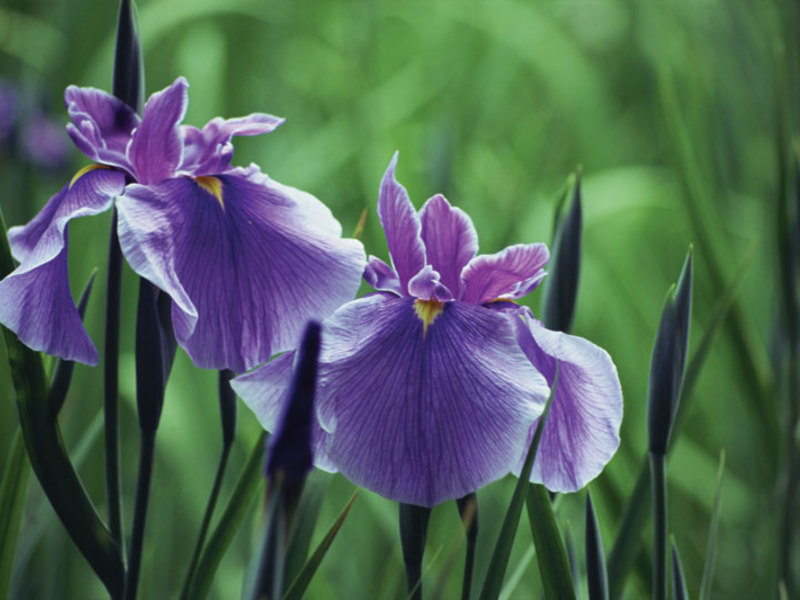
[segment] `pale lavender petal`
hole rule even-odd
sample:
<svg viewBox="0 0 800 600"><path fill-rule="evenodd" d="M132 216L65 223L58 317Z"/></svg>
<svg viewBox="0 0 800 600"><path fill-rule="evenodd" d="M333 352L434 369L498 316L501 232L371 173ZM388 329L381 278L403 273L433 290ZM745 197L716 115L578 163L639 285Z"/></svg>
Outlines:
<svg viewBox="0 0 800 600"><path fill-rule="evenodd" d="M464 269L461 276L464 287L463 300L475 303L484 303L499 299L513 299L521 297L530 292L545 276L544 266L549 258L549 253L545 244L521 244L510 246L498 253L490 255L480 255L472 259Z"/></svg>
<svg viewBox="0 0 800 600"><path fill-rule="evenodd" d="M421 229L421 236L425 246L428 263L440 274L441 281L453 294L457 299L463 296L461 277L462 270L475 256L478 250L478 240L477 233L470 217L463 210L451 206L444 196L437 194L428 200L420 211Z"/></svg>
<svg viewBox="0 0 800 600"><path fill-rule="evenodd" d="M69 85L65 92L65 103L73 123L67 125L67 130L74 143L86 156L99 163L116 166L130 171L131 167L126 156L126 148L132 132L139 125L139 118L130 107L120 100L104 91L93 88L81 88Z"/></svg>
<svg viewBox="0 0 800 600"><path fill-rule="evenodd" d="M114 196L123 191L125 177L122 172L103 168L87 172L52 198L37 216L27 225L9 229L9 239L14 256L21 263L10 275L0 282L0 322L13 331L29 347L68 359L90 364L97 364L97 352L85 331L70 292L67 267L67 227L70 220L77 217L93 215L111 208Z"/></svg>
<svg viewBox="0 0 800 600"><path fill-rule="evenodd" d="M392 292L398 295L403 295L398 278L392 268L380 259L374 256L370 256L364 272L364 278L375 290Z"/></svg>
<svg viewBox="0 0 800 600"><path fill-rule="evenodd" d="M365 264L364 250L359 241L330 235L341 230L325 206L311 196L245 171L237 171L213 179L219 183L220 197L187 176L175 178L154 186L131 185L118 201L120 243L131 268L169 294L174 300L172 316L177 339L199 367L243 371L265 362L274 354L294 347L308 318L323 319L356 294Z"/></svg>
<svg viewBox="0 0 800 600"><path fill-rule="evenodd" d="M517 324L520 344L531 361L552 385L558 360L559 374L554 398L543 432L530 481L541 482L552 491L572 492L582 488L599 474L617 450L620 442L619 433L623 412L622 392L616 368L607 352L583 338L548 330L531 318L520 319L515 316L512 320ZM534 436L535 424L529 432L529 441ZM515 470L518 474L524 455Z"/></svg>
<svg viewBox="0 0 800 600"><path fill-rule="evenodd" d="M424 300L429 300L446 301L453 300L453 296L448 288L440 282L440 275L428 264L408 282L408 292L412 297Z"/></svg>
<svg viewBox="0 0 800 600"><path fill-rule="evenodd" d="M141 122L133 133L128 149L128 157L133 167L135 176L138 182L147 185L157 183L172 176L181 162L183 145L179 125L183 119L188 105L188 84L184 77L179 77L167 88L150 96L145 105Z"/></svg>
<svg viewBox="0 0 800 600"><path fill-rule="evenodd" d="M422 320L416 314L413 299L379 293L345 304L325 323L318 384L318 412L322 427L330 435L325 457L349 479L392 500L426 506L461 497L506 474L514 466L523 448L531 424L541 413L548 391L544 380L520 350L513 327L506 317L478 306L457 302L446 303L424 332Z"/></svg>
<svg viewBox="0 0 800 600"><path fill-rule="evenodd" d="M387 243L392 263L400 281L402 291L407 292L409 281L426 265L425 248L421 236L421 226L419 217L412 204L404 187L395 180L395 171L398 155L395 153L382 179L379 193L378 206L379 218L386 235Z"/></svg>
<svg viewBox="0 0 800 600"><path fill-rule="evenodd" d="M213 175L223 173L230 165L233 153L232 137L236 135L254 136L269 133L283 123L285 119L262 113L256 113L247 116L225 120L218 117L209 122L202 130L189 126L181 126L185 153L179 170L194 175Z"/></svg>

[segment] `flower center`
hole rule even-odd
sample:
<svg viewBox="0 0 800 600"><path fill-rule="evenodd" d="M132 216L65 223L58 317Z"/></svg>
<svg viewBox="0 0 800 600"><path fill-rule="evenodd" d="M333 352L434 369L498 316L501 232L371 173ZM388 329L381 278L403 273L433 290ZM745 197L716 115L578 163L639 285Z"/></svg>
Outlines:
<svg viewBox="0 0 800 600"><path fill-rule="evenodd" d="M223 210L225 208L223 203L222 194L222 184L219 178L211 176L196 176L194 179L199 186L207 192L215 197Z"/></svg>
<svg viewBox="0 0 800 600"><path fill-rule="evenodd" d="M418 317L423 323L423 339L427 332L428 328L443 311L444 303L436 300L424 300L416 299L414 302L414 309Z"/></svg>

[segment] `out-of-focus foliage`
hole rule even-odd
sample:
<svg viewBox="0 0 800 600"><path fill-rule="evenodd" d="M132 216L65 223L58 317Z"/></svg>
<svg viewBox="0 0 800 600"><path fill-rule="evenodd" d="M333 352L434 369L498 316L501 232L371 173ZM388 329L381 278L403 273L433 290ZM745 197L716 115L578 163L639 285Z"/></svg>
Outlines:
<svg viewBox="0 0 800 600"><path fill-rule="evenodd" d="M775 133L779 108L797 108L797 4L786 0L677 0L667 3L626 0L527 2L520 0L363 1L143 0L138 5L148 94L184 74L192 84L187 122L200 126L214 116L266 111L289 119L268 137L237 140L236 163L258 162L268 175L321 197L351 232L365 206L370 210L362 239L370 253L388 258L374 208L380 176L396 148L402 153L401 175L413 199L440 192L473 216L485 252L495 252L511 242L549 241L556 195L567 174L583 164L584 253L574 332L608 349L617 364L626 400L621 449L592 489L603 539L610 544L646 448L646 397L649 354L664 296L690 241L695 243L694 340L700 340L725 286L755 242L756 256L737 297L738 335L726 321L706 362L669 463L670 519L691 596L699 591L720 448L728 457L717 544L714 595L727 598L758 598L775 590L777 512L775 506L780 411L768 364L781 351L773 219L779 190ZM0 79L17 94L16 111L0 114L0 204L10 226L27 221L86 160L74 149L58 160L66 135L53 137L32 126L44 118L66 122L62 92L69 83L110 89L116 3L103 0L7 0L0 8ZM215 373L198 371L180 350L166 393L158 443L140 591L144 599L175 596L187 567L221 445ZM308 590L308 598L405 598L405 586L394 504L364 491ZM12 598L101 598L102 589L67 537L35 480L30 484L12 583ZM69 449L88 448L83 460L74 460L95 503L104 503L101 437L92 423L102 404L101 370L78 366L60 421ZM136 281L126 266L123 284L121 419L125 530L130 528L137 455L133 354ZM74 221L70 231L70 266L75 295L95 267L100 267L96 289L103 290L109 215ZM515 481L510 476L480 492L481 524L475 579L480 583ZM238 597L254 544L257 516L254 512L219 568L211 597ZM460 521L453 506L433 510L423 571L426 589L434 589ZM16 418L5 349L0 346L0 465L10 450ZM223 503L260 428L248 410L240 410L238 435L222 495ZM316 544L353 489L338 476L332 481L312 544ZM583 527L583 494L561 498L557 516L577 539ZM104 299L96 293L86 315L87 326L96 344L102 341ZM542 588L533 562L507 597L530 597ZM647 594L649 560L641 559L626 589L630 598ZM508 571L530 558L528 527L522 522ZM458 598L461 574L455 567L444 593ZM791 141L797 117L788 110L783 134ZM530 298L536 312L539 292Z"/></svg>

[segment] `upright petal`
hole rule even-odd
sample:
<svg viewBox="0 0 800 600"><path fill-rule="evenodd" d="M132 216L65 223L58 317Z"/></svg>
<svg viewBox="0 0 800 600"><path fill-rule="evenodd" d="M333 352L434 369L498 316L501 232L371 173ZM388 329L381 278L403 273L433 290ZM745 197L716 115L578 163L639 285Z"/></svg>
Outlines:
<svg viewBox="0 0 800 600"><path fill-rule="evenodd" d="M380 259L374 256L370 256L364 272L364 278L375 290L392 292L398 295L403 295L398 277L392 268Z"/></svg>
<svg viewBox="0 0 800 600"><path fill-rule="evenodd" d="M559 375L554 398L542 435L531 477L531 481L540 482L553 491L572 492L582 488L599 474L616 451L620 443L619 432L623 412L622 393L616 368L607 352L583 338L548 330L529 317L524 320L513 317L518 329L520 344L526 355L552 385L558 360ZM535 430L535 424L528 435L531 440ZM520 460L516 472L522 464L523 456Z"/></svg>
<svg viewBox="0 0 800 600"><path fill-rule="evenodd" d="M184 148L184 153L180 170L193 175L210 175L222 173L230 166L233 153L232 137L236 135L254 136L269 133L283 123L285 119L262 113L255 113L248 116L225 120L218 117L213 119L201 130L191 126L181 126Z"/></svg>
<svg viewBox="0 0 800 600"><path fill-rule="evenodd" d="M458 302L447 303L423 333L423 322L415 311L414 299L377 294L344 304L325 324L318 385L318 409L323 429L328 432L327 459L352 481L395 501L427 506L463 496L506 474L516 462L524 446L529 426L541 413L547 392L544 380L520 350L512 327L506 317L484 308Z"/></svg>
<svg viewBox="0 0 800 600"><path fill-rule="evenodd" d="M449 289L440 282L440 274L434 270L430 265L427 265L408 282L408 292L412 297L424 300L449 301L454 299Z"/></svg>
<svg viewBox="0 0 800 600"><path fill-rule="evenodd" d="M428 200L420 211L421 229L421 236L425 246L428 263L440 274L442 283L451 291L456 298L461 298L462 294L461 274L463 269L475 256L478 250L478 237L471 219L464 211L451 206L444 196L437 194Z"/></svg>
<svg viewBox="0 0 800 600"><path fill-rule="evenodd" d="M54 196L34 219L24 227L14 227L9 230L9 239L14 256L21 263L10 275L0 282L0 322L17 334L22 342L32 348L70 360L96 365L98 359L97 352L85 330L70 292L67 267L67 225L72 218L97 214L110 208L114 197L124 189L124 173L109 169L96 169L86 173Z"/></svg>
<svg viewBox="0 0 800 600"><path fill-rule="evenodd" d="M154 186L130 185L118 203L121 247L133 269L173 296L173 321L177 338L198 366L242 372L268 360L274 353L294 347L308 318L322 319L356 294L365 262L363 247L357 240L339 238L330 233L341 230L326 207L312 196L286 187L251 172L238 170L218 177L175 178Z"/></svg>
<svg viewBox="0 0 800 600"><path fill-rule="evenodd" d="M137 181L145 185L154 184L172 176L181 162L183 145L179 125L183 119L188 105L188 84L184 77L179 77L167 88L150 96L145 105L141 122L133 133L128 150L128 157L133 167Z"/></svg>
<svg viewBox="0 0 800 600"><path fill-rule="evenodd" d="M496 254L478 256L471 260L464 269L461 276L464 290L463 300L474 303L486 303L499 298L506 299L520 298L530 292L545 276L544 266L550 257L545 243L513 245Z"/></svg>
<svg viewBox="0 0 800 600"><path fill-rule="evenodd" d="M407 293L409 281L426 265L425 248L422 240L420 219L413 206L404 187L395 180L395 170L398 156L396 152L382 179L379 193L378 210L380 221L385 232L392 263L400 281L402 291Z"/></svg>
<svg viewBox="0 0 800 600"><path fill-rule="evenodd" d="M78 148L91 159L102 164L116 166L128 170L132 170L125 154L132 131L139 125L139 118L128 105L106 92L93 88L81 88L69 85L65 92L65 103L73 123L67 125L68 133Z"/></svg>

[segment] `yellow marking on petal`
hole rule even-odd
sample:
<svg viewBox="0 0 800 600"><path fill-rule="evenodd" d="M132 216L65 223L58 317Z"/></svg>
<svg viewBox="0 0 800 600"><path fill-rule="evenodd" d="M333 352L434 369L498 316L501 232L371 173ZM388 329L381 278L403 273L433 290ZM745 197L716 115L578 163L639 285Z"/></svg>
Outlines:
<svg viewBox="0 0 800 600"><path fill-rule="evenodd" d="M219 178L211 176L198 176L194 178L197 184L207 192L215 197L223 210L225 209L222 196L222 183Z"/></svg>
<svg viewBox="0 0 800 600"><path fill-rule="evenodd" d="M443 311L444 303L434 300L424 300L416 299L414 302L414 309L417 315L423 323L423 339L425 338L428 328Z"/></svg>
<svg viewBox="0 0 800 600"><path fill-rule="evenodd" d="M90 172L99 169L110 169L112 168L106 165L96 164L91 164L82 168L74 175L69 184L69 189L73 188L72 187L81 177Z"/></svg>
<svg viewBox="0 0 800 600"><path fill-rule="evenodd" d="M486 304L489 304L497 302L507 302L512 304L517 305L517 303L515 299L501 297L497 297L492 300L491 300Z"/></svg>

